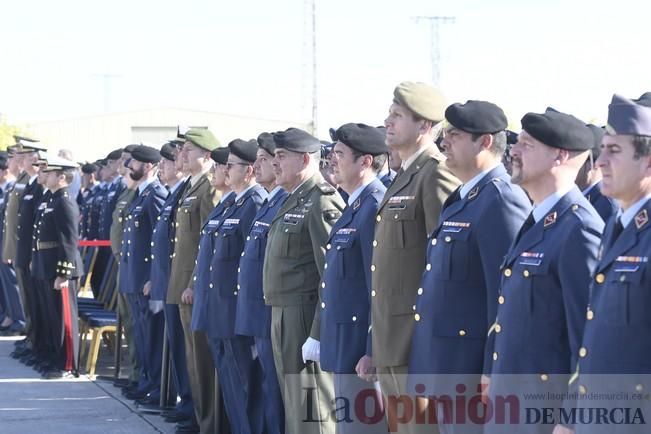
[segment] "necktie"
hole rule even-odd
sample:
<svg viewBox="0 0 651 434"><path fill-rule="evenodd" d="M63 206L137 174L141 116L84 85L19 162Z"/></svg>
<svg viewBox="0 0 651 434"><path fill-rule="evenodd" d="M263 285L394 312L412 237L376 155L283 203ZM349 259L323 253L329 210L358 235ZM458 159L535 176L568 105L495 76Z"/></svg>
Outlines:
<svg viewBox="0 0 651 434"><path fill-rule="evenodd" d="M523 234L525 233L534 226L535 222L535 220L533 216L533 213L530 213L528 217L523 224L516 238L516 242L519 241Z"/></svg>
<svg viewBox="0 0 651 434"><path fill-rule="evenodd" d="M461 199L460 192L461 187L458 187L446 200L444 204L444 209L448 207L455 202L460 200Z"/></svg>
<svg viewBox="0 0 651 434"><path fill-rule="evenodd" d="M616 216L616 222L611 233L611 234L608 247L612 247L622 232L624 228L620 218Z"/></svg>

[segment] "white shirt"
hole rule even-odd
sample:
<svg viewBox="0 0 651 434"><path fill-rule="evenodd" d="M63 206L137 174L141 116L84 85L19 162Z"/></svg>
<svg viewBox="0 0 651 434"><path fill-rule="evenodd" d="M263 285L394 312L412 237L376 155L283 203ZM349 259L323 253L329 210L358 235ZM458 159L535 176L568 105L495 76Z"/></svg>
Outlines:
<svg viewBox="0 0 651 434"><path fill-rule="evenodd" d="M651 194L648 194L636 202L630 207L625 211L619 210L616 216L620 219L623 228L626 228L629 223L633 220L635 216L651 197Z"/></svg>
<svg viewBox="0 0 651 434"><path fill-rule="evenodd" d="M190 184L192 187L196 185L196 184L203 175L207 173L209 169L205 169L207 170L202 170L202 172L196 175L192 176L191 175Z"/></svg>
<svg viewBox="0 0 651 434"><path fill-rule="evenodd" d="M537 222L544 218L548 213L564 195L568 193L573 188L573 186L565 190L556 191L543 200L540 204L534 204L534 208L532 212L535 221Z"/></svg>
<svg viewBox="0 0 651 434"><path fill-rule="evenodd" d="M254 184L247 188L243 191L238 194L237 195L235 199L237 201L243 197L247 192L257 184Z"/></svg>
<svg viewBox="0 0 651 434"><path fill-rule="evenodd" d="M413 162L429 147L426 144L419 149L410 157L406 160L402 161L401 166L401 167L405 172Z"/></svg>
<svg viewBox="0 0 651 434"><path fill-rule="evenodd" d="M272 191L268 193L267 200L270 201L271 201L276 194L277 194L284 189L281 186L277 185Z"/></svg>
<svg viewBox="0 0 651 434"><path fill-rule="evenodd" d="M600 182L598 181L592 184L582 191L582 194L585 196Z"/></svg>
<svg viewBox="0 0 651 434"><path fill-rule="evenodd" d="M465 198L472 188L485 176L492 170L499 165L499 163L494 166L480 173L474 177L460 188L460 196L462 199Z"/></svg>

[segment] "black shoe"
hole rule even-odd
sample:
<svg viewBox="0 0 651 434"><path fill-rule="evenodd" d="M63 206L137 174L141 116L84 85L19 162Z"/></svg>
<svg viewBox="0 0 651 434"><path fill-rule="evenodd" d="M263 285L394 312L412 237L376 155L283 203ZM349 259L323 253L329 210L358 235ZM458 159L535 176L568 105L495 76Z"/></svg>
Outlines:
<svg viewBox="0 0 651 434"><path fill-rule="evenodd" d="M112 380L114 386L119 387L130 386L132 383L129 379L125 378L118 378Z"/></svg>
<svg viewBox="0 0 651 434"><path fill-rule="evenodd" d="M145 398L148 395L144 392L136 390L132 391L123 392L123 396L128 399L133 400L137 400Z"/></svg>
<svg viewBox="0 0 651 434"><path fill-rule="evenodd" d="M164 418L165 422L172 423L178 423L183 422L190 421L191 417L182 413L178 412L173 413L165 415L161 414Z"/></svg>
<svg viewBox="0 0 651 434"><path fill-rule="evenodd" d="M183 433L183 434L188 433L199 433L199 427L197 423L192 419L186 421L178 423L177 424L175 428L175 432L180 434Z"/></svg>
<svg viewBox="0 0 651 434"><path fill-rule="evenodd" d="M154 404L143 404L137 406L137 410L140 412L150 414L158 414L161 412L161 408L158 405Z"/></svg>

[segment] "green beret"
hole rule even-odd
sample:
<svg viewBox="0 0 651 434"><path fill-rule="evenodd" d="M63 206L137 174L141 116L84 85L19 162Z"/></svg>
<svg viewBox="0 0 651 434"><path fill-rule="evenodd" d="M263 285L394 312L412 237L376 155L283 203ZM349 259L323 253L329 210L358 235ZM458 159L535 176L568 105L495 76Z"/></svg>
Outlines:
<svg viewBox="0 0 651 434"><path fill-rule="evenodd" d="M219 142L212 133L207 129L192 128L185 133L185 139L191 142L197 146L207 151L212 151L220 146Z"/></svg>
<svg viewBox="0 0 651 434"><path fill-rule="evenodd" d="M438 122L442 121L445 117L445 110L447 106L445 98L439 90L429 85L419 82L411 82L407 81L399 84L394 91L394 102L409 109L417 115L427 120Z"/></svg>

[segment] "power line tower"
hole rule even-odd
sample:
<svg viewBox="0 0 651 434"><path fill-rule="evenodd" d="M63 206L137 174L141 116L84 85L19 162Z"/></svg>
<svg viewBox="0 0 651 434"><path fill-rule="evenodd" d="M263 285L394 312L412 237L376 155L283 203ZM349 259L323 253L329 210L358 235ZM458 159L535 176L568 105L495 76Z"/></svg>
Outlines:
<svg viewBox="0 0 651 434"><path fill-rule="evenodd" d="M121 77L121 75L103 73L101 74L93 74L92 77L101 79L103 82L103 90L104 108L104 112L109 112L111 108L112 81L112 80Z"/></svg>
<svg viewBox="0 0 651 434"><path fill-rule="evenodd" d="M448 16L417 16L412 18L417 24L423 22L428 23L430 34L430 52L432 81L432 85L437 87L440 86L440 64L441 60L440 35L440 27L445 24L454 24L456 17Z"/></svg>
<svg viewBox="0 0 651 434"><path fill-rule="evenodd" d="M317 47L316 18L316 0L305 0L303 5L304 13L304 19L303 28L304 32L303 47L304 62L303 67L303 101L309 100L311 107L311 132L316 136L317 132L318 116L318 104L317 67ZM306 87L307 82L311 88L309 91Z"/></svg>

